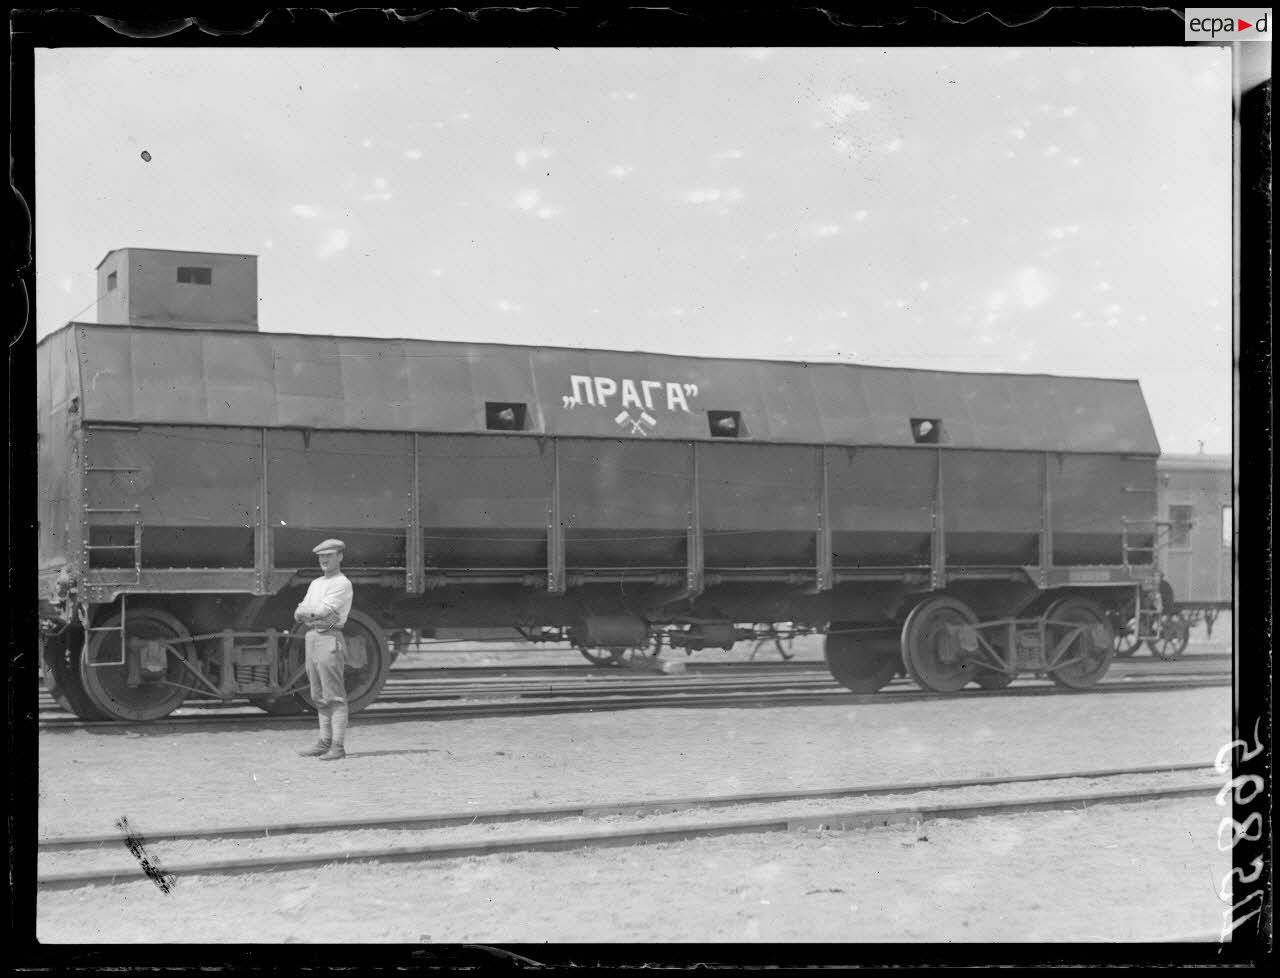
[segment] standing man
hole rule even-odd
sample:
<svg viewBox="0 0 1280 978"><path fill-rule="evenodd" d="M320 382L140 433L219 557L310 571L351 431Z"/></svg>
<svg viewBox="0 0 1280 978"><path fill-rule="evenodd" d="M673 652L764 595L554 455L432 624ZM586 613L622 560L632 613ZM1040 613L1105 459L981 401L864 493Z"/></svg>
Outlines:
<svg viewBox="0 0 1280 978"><path fill-rule="evenodd" d="M341 540L327 539L313 549L324 575L312 581L304 599L295 612L295 620L307 626L305 637L305 661L311 695L319 714L320 740L312 747L299 753L303 756L318 756L322 760L340 760L346 756L344 742L348 721L348 708L345 692L344 672L346 661L346 647L342 629L352 608L353 590L350 581L340 571L345 545Z"/></svg>

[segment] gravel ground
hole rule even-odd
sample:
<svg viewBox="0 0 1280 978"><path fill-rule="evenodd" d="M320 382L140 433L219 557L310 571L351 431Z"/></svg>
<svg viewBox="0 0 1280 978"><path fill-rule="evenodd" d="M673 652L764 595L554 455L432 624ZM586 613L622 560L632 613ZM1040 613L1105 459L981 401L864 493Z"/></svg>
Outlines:
<svg viewBox="0 0 1280 978"><path fill-rule="evenodd" d="M168 828L513 807L520 805L630 800L1039 772L1211 760L1229 737L1229 688L1169 692L1024 698L1000 697L864 705L712 710L662 709L486 719L387 722L361 727L357 715L348 736L348 759L332 764L295 755L316 737L308 728L129 732L104 728L40 733L39 831L42 836L110 832L123 815L142 835Z"/></svg>
<svg viewBox="0 0 1280 978"><path fill-rule="evenodd" d="M513 839L545 838L549 836L695 825L745 820L819 816L834 817L843 814L904 807L915 808L1033 798L1049 799L1088 793L1140 790L1200 784L1215 792L1224 780L1211 769L1095 779L1082 778L906 792L864 797L752 803L710 808L692 808L639 815L576 816L553 820L530 820L421 829L368 829L290 834L265 838L143 841L149 862L167 871L196 862L322 853L331 854L393 846L492 844ZM121 840L101 848L41 853L38 859L38 874L69 872L84 868L117 870L126 875L138 873L138 862Z"/></svg>
<svg viewBox="0 0 1280 978"><path fill-rule="evenodd" d="M167 897L148 882L40 895L39 936L44 941L418 941L552 941L1111 940L1205 932L1218 926L1216 894L1229 859L1215 850L1218 810L1209 798L927 825L928 844L903 828L801 836L765 835L567 854L520 854L410 866L353 866L221 879L185 880ZM295 756L311 731L262 729L139 734L107 731L45 732L40 735L39 834L111 833L121 815L142 835L167 828L631 800L1212 760L1230 736L1230 689L1086 697L952 699L934 702L744 710L658 710L482 720L353 724L347 761L333 765ZM1131 901L1134 878L1142 879L1143 901Z"/></svg>
<svg viewBox="0 0 1280 978"><path fill-rule="evenodd" d="M1219 810L1209 794L1202 799L970 820L945 820L873 830L756 835L617 849L456 859L431 864L353 865L257 876L186 878L166 895L148 881L41 894L37 936L43 943L190 942L795 942L1041 942L1146 941L1215 933L1223 908L1215 894L1231 862L1214 844Z"/></svg>

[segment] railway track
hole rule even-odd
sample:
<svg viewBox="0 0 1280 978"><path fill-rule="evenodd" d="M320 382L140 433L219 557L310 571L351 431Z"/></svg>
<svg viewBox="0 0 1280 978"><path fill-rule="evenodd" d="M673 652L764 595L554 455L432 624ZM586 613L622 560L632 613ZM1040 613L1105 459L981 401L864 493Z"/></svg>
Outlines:
<svg viewBox="0 0 1280 978"><path fill-rule="evenodd" d="M530 851L558 851L667 842L737 834L816 830L844 830L926 822L932 819L995 816L1193 797L1221 790L1213 766L1197 762L1137 768L1056 772L937 782L845 786L808 790L610 802L473 812L420 813L388 817L152 831L141 837L122 825L119 835L48 836L37 843L44 862L36 881L43 890L133 882L145 875L164 888L185 877L298 870L336 863L434 860ZM875 808L855 804L879 797L929 794L926 803L915 803L909 797ZM309 836L301 853L296 842L285 851L268 849L277 839ZM725 807L740 810L731 818L708 819L704 813ZM519 825L523 834L491 835L495 825ZM1076 781L1067 791L1053 790L1057 782ZM1005 797L972 797L976 794L1002 790ZM355 846L349 833L369 833ZM94 850L101 858L91 861L83 850ZM576 820L570 831L556 824ZM246 846L260 850L243 855Z"/></svg>
<svg viewBox="0 0 1280 978"><path fill-rule="evenodd" d="M788 669L766 674L733 677L698 675L678 679L662 676L613 672L605 674L592 673L562 678L549 677L509 678L501 675L470 680L430 677L431 670L396 670L378 699L381 704L505 698L591 698L606 695L654 696L697 693L783 692L790 690L843 690L823 666L806 669ZM1225 670L1141 670L1117 669L1109 677L1112 681L1138 679L1204 678L1227 674ZM243 709L243 701L193 697L187 700L187 706L210 710ZM913 687L904 676L889 682L890 689ZM43 709L58 710L58 705L47 695L40 700Z"/></svg>
<svg viewBox="0 0 1280 978"><path fill-rule="evenodd" d="M580 664L435 666L405 665L393 667L390 674L392 680L435 680L534 677L539 679L556 677L597 678L606 681L637 675L632 669L595 667L584 662ZM672 659L663 661L682 664L687 676L760 675L787 675L812 672L831 676L823 659L803 659L760 661L708 661ZM1118 659L1112 665L1109 676L1118 672L1191 671L1201 666L1231 669L1232 657L1228 654L1189 654L1169 661L1152 658Z"/></svg>
<svg viewBox="0 0 1280 978"><path fill-rule="evenodd" d="M921 690L903 679L874 694L854 694L825 677L797 677L781 682L756 681L699 686L664 682L654 677L633 685L604 681L610 689L557 688L547 683L514 688L496 684L478 688L468 687L392 690L359 714L359 723L403 721L487 718L659 708L747 708L814 705L873 705L961 697L1073 695L1098 695L1110 693L1162 692L1230 685L1230 673L1204 675L1107 679L1088 690L1065 690L1045 680L1020 680L1002 690L967 689L959 693L934 693ZM153 730L228 725L277 726L308 725L315 721L310 714L279 716L267 714L248 705L216 703L204 711L192 706L155 722L132 724L113 721L84 721L65 715L41 716L39 730Z"/></svg>

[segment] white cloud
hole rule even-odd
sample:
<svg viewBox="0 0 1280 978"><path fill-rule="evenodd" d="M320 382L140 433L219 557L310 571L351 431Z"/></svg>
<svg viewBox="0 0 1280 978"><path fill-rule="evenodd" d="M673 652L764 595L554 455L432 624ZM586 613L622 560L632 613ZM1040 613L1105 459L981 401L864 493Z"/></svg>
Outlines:
<svg viewBox="0 0 1280 978"><path fill-rule="evenodd" d="M521 210L532 213L539 218L546 219L558 216L564 210L560 206L544 203L539 192L531 187L517 192L512 201L512 205Z"/></svg>
<svg viewBox="0 0 1280 978"><path fill-rule="evenodd" d="M692 190L685 193L684 198L687 202L698 204L708 204L721 203L725 205L736 203L743 198L743 190L738 187L724 188L711 187ZM724 213L725 208L723 206L717 209Z"/></svg>
<svg viewBox="0 0 1280 978"><path fill-rule="evenodd" d="M373 140L367 137L361 140L361 147L367 149L373 147Z"/></svg>
<svg viewBox="0 0 1280 978"><path fill-rule="evenodd" d="M837 224L824 224L819 226L815 229L814 234L819 237L828 237L840 234L842 228Z"/></svg>
<svg viewBox="0 0 1280 978"><path fill-rule="evenodd" d="M1026 130L1015 125L1007 130L1008 135L1018 140L1022 140L1026 138L1027 134Z"/></svg>
<svg viewBox="0 0 1280 978"><path fill-rule="evenodd" d="M635 166L627 164L617 164L610 168L607 172L612 176L619 180L623 179L635 170Z"/></svg>
<svg viewBox="0 0 1280 978"><path fill-rule="evenodd" d="M1066 160L1068 165L1073 166L1079 166L1081 162L1081 157L1071 157Z"/></svg>
<svg viewBox="0 0 1280 978"><path fill-rule="evenodd" d="M374 178L372 182L375 191L366 193L361 196L361 201L388 201L392 199L394 195L388 189L388 182L386 178L380 176Z"/></svg>
<svg viewBox="0 0 1280 978"><path fill-rule="evenodd" d="M868 210L862 209L855 212L852 216L853 220L857 222L864 222L868 216Z"/></svg>
<svg viewBox="0 0 1280 978"><path fill-rule="evenodd" d="M917 287L920 291L924 292L929 290L931 286L930 282L927 280L923 280L918 283Z"/></svg>
<svg viewBox="0 0 1280 978"><path fill-rule="evenodd" d="M495 302L495 307L501 312L506 313L519 314L522 310L522 305L506 299L500 299Z"/></svg>
<svg viewBox="0 0 1280 978"><path fill-rule="evenodd" d="M455 119L459 121L466 121L472 118L472 114L466 111L462 111L456 114Z"/></svg>
<svg viewBox="0 0 1280 978"><path fill-rule="evenodd" d="M738 149L731 149L717 152L711 155L711 160L716 161L738 160L743 158L744 154L742 150Z"/></svg>
<svg viewBox="0 0 1280 978"><path fill-rule="evenodd" d="M904 144L904 141L900 138L895 137L885 145L885 150L891 153L899 151Z"/></svg>
<svg viewBox="0 0 1280 978"><path fill-rule="evenodd" d="M1017 271L1013 277L1012 285L1019 302L1026 308L1036 308L1044 304L1052 294L1052 285L1047 275L1034 267L1026 267Z"/></svg>
<svg viewBox="0 0 1280 978"><path fill-rule="evenodd" d="M1050 145L1044 149L1043 154L1047 157L1057 156L1061 149L1056 145Z"/></svg>
<svg viewBox="0 0 1280 978"><path fill-rule="evenodd" d="M315 207L305 204L296 204L291 207L291 212L296 216L309 219L317 217L319 213Z"/></svg>
<svg viewBox="0 0 1280 978"><path fill-rule="evenodd" d="M843 122L851 113L867 111L870 107L870 103L856 95L851 93L839 93L828 100L827 107L834 119L838 122Z"/></svg>
<svg viewBox="0 0 1280 978"><path fill-rule="evenodd" d="M635 101L638 97L638 93L634 91L622 90L609 91L609 97L616 101Z"/></svg>
<svg viewBox="0 0 1280 978"><path fill-rule="evenodd" d="M523 148L517 151L515 155L515 160L518 166L525 169L531 161L537 159L548 159L554 155L554 150L548 147L542 146L531 148Z"/></svg>
<svg viewBox="0 0 1280 978"><path fill-rule="evenodd" d="M758 47L753 48L742 48L736 49L738 54L748 60L759 62L763 62L768 60L773 57L774 53L773 49Z"/></svg>
<svg viewBox="0 0 1280 978"><path fill-rule="evenodd" d="M442 277L444 274L444 269L440 267L435 267L429 270L429 274L433 277L438 278Z"/></svg>
<svg viewBox="0 0 1280 978"><path fill-rule="evenodd" d="M415 160L421 159L423 155L422 151L416 148L412 148L404 151L403 155L406 159Z"/></svg>
<svg viewBox="0 0 1280 978"><path fill-rule="evenodd" d="M322 259L330 258L349 247L351 237L350 232L344 229L337 228L329 231L317 249L317 256Z"/></svg>

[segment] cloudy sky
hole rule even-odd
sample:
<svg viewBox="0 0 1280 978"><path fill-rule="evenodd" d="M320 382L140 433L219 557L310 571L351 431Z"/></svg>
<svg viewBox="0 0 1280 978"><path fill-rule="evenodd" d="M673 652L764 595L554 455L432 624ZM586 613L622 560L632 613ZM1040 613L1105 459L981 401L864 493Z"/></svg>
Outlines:
<svg viewBox="0 0 1280 978"><path fill-rule="evenodd" d="M1229 48L771 49L47 50L36 52L38 335L73 319L94 320L97 263L110 248L133 246L259 254L262 330L653 350L658 352L1140 378L1165 452L1231 451L1231 69Z"/></svg>

